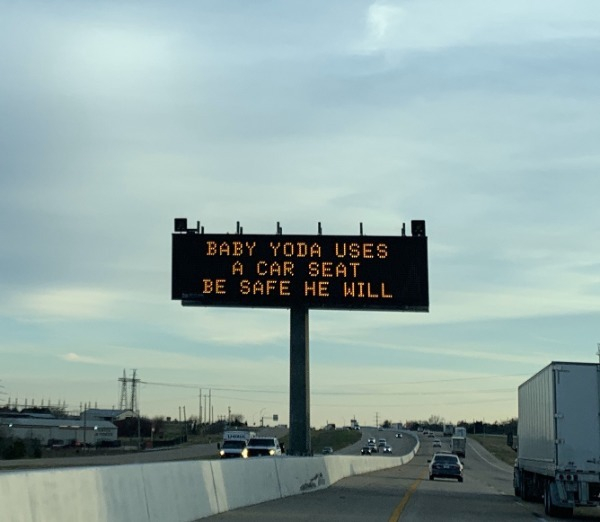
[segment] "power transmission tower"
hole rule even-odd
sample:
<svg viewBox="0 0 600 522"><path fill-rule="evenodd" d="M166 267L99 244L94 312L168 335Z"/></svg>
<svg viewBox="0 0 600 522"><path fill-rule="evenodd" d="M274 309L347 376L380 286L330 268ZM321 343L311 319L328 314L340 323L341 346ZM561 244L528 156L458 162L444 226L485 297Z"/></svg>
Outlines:
<svg viewBox="0 0 600 522"><path fill-rule="evenodd" d="M136 379L136 374L137 370L133 368L133 375L131 381L131 410L135 412L139 412L138 404L137 391L137 383L139 383L140 379Z"/></svg>
<svg viewBox="0 0 600 522"><path fill-rule="evenodd" d="M118 379L121 383L120 402L120 407L119 405L120 410L127 410L127 394L128 396L127 386L128 380L126 376L126 372L124 368L123 373L123 377Z"/></svg>
<svg viewBox="0 0 600 522"><path fill-rule="evenodd" d="M1 380L0 383L0 395L7 395L6 392L2 391L4 390L4 386L1 384ZM8 406L10 406L10 398L9 401ZM1 400L3 401L5 399L0 399Z"/></svg>
<svg viewBox="0 0 600 522"><path fill-rule="evenodd" d="M135 377L137 370L134 368L132 378L127 378L125 370L123 370L123 377L118 379L121 383L120 402L120 409L122 410L129 409L135 412L138 412L138 400L137 385L140 381L140 379ZM128 384L131 384L131 393L128 400Z"/></svg>

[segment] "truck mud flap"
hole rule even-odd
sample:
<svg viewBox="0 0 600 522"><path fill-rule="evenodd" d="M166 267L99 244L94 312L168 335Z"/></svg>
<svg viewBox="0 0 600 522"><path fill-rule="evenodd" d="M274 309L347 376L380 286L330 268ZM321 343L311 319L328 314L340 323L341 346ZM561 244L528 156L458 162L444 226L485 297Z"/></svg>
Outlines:
<svg viewBox="0 0 600 522"><path fill-rule="evenodd" d="M558 517L572 517L573 513L573 506L563 504L560 499L557 484L553 481L549 481L545 483L544 494L544 510L546 515Z"/></svg>

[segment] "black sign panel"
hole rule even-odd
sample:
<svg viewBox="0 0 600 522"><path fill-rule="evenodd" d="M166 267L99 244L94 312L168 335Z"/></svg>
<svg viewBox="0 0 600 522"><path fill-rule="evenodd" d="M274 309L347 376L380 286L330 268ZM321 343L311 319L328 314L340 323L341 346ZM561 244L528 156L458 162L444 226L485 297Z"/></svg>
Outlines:
<svg viewBox="0 0 600 522"><path fill-rule="evenodd" d="M414 311L427 312L429 308L428 279L427 240L424 234L424 221L413 222L413 236L361 236L208 234L193 230L180 230L172 235L172 299L181 300L183 305L285 308L300 306L309 308Z"/></svg>

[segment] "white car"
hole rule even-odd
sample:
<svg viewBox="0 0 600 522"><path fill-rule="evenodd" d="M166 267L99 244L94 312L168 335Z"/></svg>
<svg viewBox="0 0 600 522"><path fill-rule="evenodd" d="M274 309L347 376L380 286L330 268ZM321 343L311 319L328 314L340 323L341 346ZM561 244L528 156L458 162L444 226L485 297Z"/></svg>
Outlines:
<svg viewBox="0 0 600 522"><path fill-rule="evenodd" d="M436 448L440 448L442 447L442 443L441 443L440 439L435 438L433 441L433 447Z"/></svg>

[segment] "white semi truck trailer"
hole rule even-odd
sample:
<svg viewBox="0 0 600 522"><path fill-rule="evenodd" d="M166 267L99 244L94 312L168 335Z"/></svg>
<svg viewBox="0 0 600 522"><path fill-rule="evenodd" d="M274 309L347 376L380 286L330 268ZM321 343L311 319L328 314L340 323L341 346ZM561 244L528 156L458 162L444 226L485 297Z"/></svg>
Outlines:
<svg viewBox="0 0 600 522"><path fill-rule="evenodd" d="M571 516L575 507L596 507L600 505L600 365L592 363L553 362L518 387L518 446L514 472L514 493L526 501L543 500L546 514L550 516Z"/></svg>
<svg viewBox="0 0 600 522"><path fill-rule="evenodd" d="M447 423L443 425L443 436L445 437L449 436L450 437L454 435L454 428L455 428L453 424L449 424Z"/></svg>

